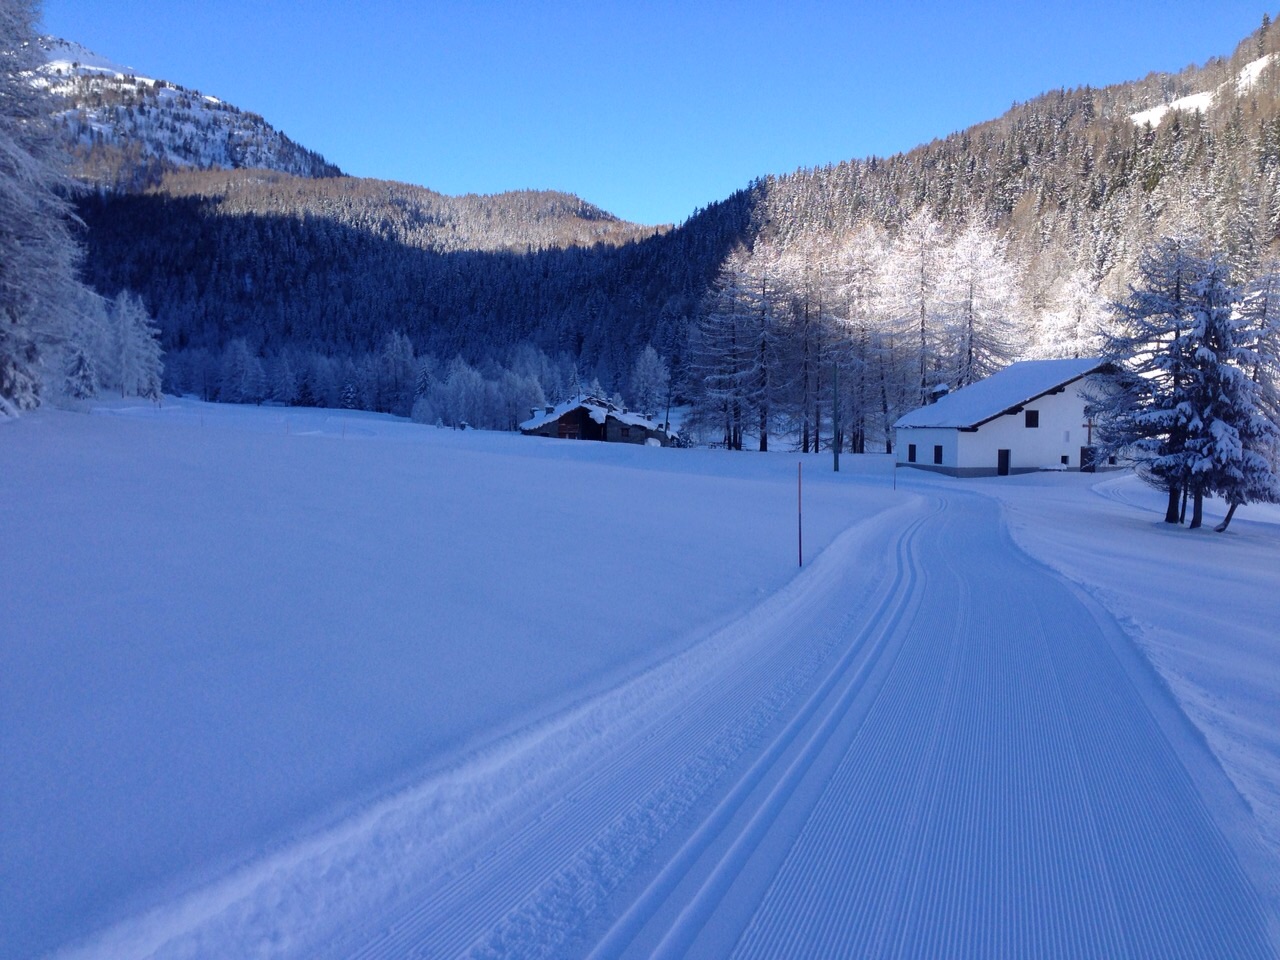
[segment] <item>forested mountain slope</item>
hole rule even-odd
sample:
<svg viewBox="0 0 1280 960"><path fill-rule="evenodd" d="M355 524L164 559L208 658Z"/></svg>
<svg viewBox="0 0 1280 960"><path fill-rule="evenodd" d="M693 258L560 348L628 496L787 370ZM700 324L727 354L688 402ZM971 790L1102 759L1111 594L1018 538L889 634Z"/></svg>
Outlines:
<svg viewBox="0 0 1280 960"><path fill-rule="evenodd" d="M1152 74L1140 81L1101 88L1061 89L1015 106L1003 116L893 157L857 160L765 179L762 222L785 243L807 233L835 235L864 219L895 228L923 207L947 225L977 218L996 225L1008 238L1011 255L1024 267L1032 297L1042 297L1058 278L1079 266L1114 290L1121 289L1138 250L1153 236L1172 227L1192 228L1245 261L1253 261L1271 246L1280 227L1280 74L1276 61L1280 32L1264 20L1264 27L1240 43L1233 55L1173 74Z"/></svg>
<svg viewBox="0 0 1280 960"><path fill-rule="evenodd" d="M857 160L762 179L667 231L625 224L573 196L534 192L454 199L406 185L347 178L314 179L273 173L169 170L149 187L98 191L79 202L87 231L89 279L106 295L129 287L141 292L164 332L173 387L216 395L228 345L238 340L268 368L288 354L293 367L335 365L325 396L361 378L360 366L398 334L437 372L456 355L492 371L528 345L609 391L625 390L630 363L650 342L669 360L681 392L707 409L730 402L705 389L715 378L742 383L748 372L708 353L707 317L750 312L767 319L778 368L769 402L739 396L755 417L782 417L799 432L822 431L820 362L842 362L862 395L845 400L862 433L886 432L898 410L918 402L926 381L960 383L1014 357L1085 350L1081 329L1103 317L1102 302L1122 294L1138 256L1151 239L1171 230L1195 232L1227 253L1243 275L1270 256L1280 221L1280 34L1266 22L1231 54L1201 66L1115 86L1056 90L1014 107L1006 115L893 157ZM938 273L912 295L904 283L914 258ZM871 398L867 371L879 364L879 397ZM975 362L974 331L991 341ZM918 342L916 356L902 353L911 336ZM724 293L756 290L727 304Z"/></svg>
<svg viewBox="0 0 1280 960"><path fill-rule="evenodd" d="M673 356L681 351L689 318L727 253L747 232L753 198L747 190L693 217L691 230L663 231L626 224L571 195L536 191L487 197L447 197L403 184L347 178L312 180L259 171L167 173L158 187L144 191L92 193L81 197L79 211L87 227L89 280L101 291L142 290L171 351L204 351L199 363L212 364L231 340L241 338L262 359L287 351L311 353L346 362L379 349L393 332L406 334L418 355L504 361L520 345L531 344L549 354L588 358L589 369L625 375L633 355L651 341Z"/></svg>

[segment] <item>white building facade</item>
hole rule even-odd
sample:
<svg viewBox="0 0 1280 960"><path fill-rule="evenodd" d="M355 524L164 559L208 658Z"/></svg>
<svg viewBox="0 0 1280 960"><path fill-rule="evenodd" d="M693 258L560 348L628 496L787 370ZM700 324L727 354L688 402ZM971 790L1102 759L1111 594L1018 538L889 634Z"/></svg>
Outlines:
<svg viewBox="0 0 1280 960"><path fill-rule="evenodd" d="M964 477L1005 475L1049 469L1064 470L1097 469L1091 449L1091 429L1084 412L1091 374L1099 372L1105 364L1096 358L1064 360L1028 361L1014 364L987 379L957 391L903 417L896 424L898 464Z"/></svg>

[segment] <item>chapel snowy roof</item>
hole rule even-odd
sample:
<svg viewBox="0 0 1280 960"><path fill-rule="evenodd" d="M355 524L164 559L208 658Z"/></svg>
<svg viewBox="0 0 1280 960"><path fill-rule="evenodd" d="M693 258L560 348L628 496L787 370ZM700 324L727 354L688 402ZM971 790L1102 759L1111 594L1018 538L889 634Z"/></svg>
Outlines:
<svg viewBox="0 0 1280 960"><path fill-rule="evenodd" d="M895 428L973 428L1014 410L1106 366L1100 358L1076 358L1016 362L985 379L943 397L935 403L906 414L896 422Z"/></svg>
<svg viewBox="0 0 1280 960"><path fill-rule="evenodd" d="M603 425L610 416L626 425L643 427L650 430L657 430L660 425L648 417L634 412L624 411L612 403L589 395L580 395L557 405L549 411L536 416L520 424L519 429L523 431L533 431L558 420L565 414L578 408L584 408L595 423Z"/></svg>

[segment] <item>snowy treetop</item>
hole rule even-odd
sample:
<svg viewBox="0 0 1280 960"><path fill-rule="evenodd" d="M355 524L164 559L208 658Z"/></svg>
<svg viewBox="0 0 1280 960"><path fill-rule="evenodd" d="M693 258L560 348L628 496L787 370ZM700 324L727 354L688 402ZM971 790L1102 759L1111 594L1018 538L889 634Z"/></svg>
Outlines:
<svg viewBox="0 0 1280 960"><path fill-rule="evenodd" d="M1104 362L1097 358L1075 358L1016 362L987 378L939 399L936 403L916 410L900 418L895 424L895 428L964 428L975 427L1049 393L1101 368Z"/></svg>

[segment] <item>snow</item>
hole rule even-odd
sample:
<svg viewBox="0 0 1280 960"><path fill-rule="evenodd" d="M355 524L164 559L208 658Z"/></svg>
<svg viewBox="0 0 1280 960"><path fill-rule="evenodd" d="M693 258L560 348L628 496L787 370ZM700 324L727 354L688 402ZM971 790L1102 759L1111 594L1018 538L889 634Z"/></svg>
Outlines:
<svg viewBox="0 0 1280 960"><path fill-rule="evenodd" d="M1127 473L1101 480L1074 473L1052 483L1033 476L981 487L1007 504L1014 537L1029 552L1079 584L1108 608L1136 639L1214 751L1237 788L1252 807L1267 843L1280 853L1280 662L1276 626L1280 621L1280 595L1276 590L1276 572L1280 567L1280 506L1257 504L1241 507L1225 535L1211 529L1226 513L1226 505L1215 498L1206 501L1204 529L1194 532L1163 523L1166 496Z"/></svg>
<svg viewBox="0 0 1280 960"><path fill-rule="evenodd" d="M132 68L118 64L89 50L79 43L55 38L47 38L42 42L46 53L47 71L65 73L101 73L121 77L134 74Z"/></svg>
<svg viewBox="0 0 1280 960"><path fill-rule="evenodd" d="M1104 362L1096 358L1077 358L1026 361L1016 362L989 377L940 398L937 402L904 415L894 425L898 428L924 428L931 427L962 428L975 426L992 419L1100 368Z"/></svg>
<svg viewBox="0 0 1280 960"><path fill-rule="evenodd" d="M1262 73L1274 60L1276 54L1269 54L1248 64L1240 71L1237 81L1237 88L1240 93L1246 93L1256 85Z"/></svg>
<svg viewBox="0 0 1280 960"><path fill-rule="evenodd" d="M551 411L538 414L520 424L520 430L533 431L557 421L566 413L580 407L585 409L594 422L603 426L610 415L625 425L644 427L649 430L657 430L660 425L650 418L641 414L620 409L610 402L582 395L551 407Z"/></svg>
<svg viewBox="0 0 1280 960"><path fill-rule="evenodd" d="M48 947L215 866L226 867L309 823L445 764L467 748L552 712L680 650L787 581L795 572L794 464L730 464L707 453L436 429L367 415L167 402L160 410L147 403L103 408L97 417L49 411L8 425L0 445L0 581L7 586L0 644L0 750L5 758L0 799L0 928L27 945ZM843 501L833 484L815 483L809 498L805 545L817 553L866 506Z"/></svg>
<svg viewBox="0 0 1280 960"><path fill-rule="evenodd" d="M1280 512L1243 507L1226 535L1167 529L1133 478L1062 474L963 482L894 471L889 457L808 457L665 449L441 430L370 414L210 405L167 399L163 407L110 401L86 413L45 410L0 427L0 581L6 585L0 643L0 955L81 957L1065 955L1275 956L1280 815L1274 639ZM796 570L796 460L804 459L805 567Z"/></svg>
<svg viewBox="0 0 1280 960"><path fill-rule="evenodd" d="M1158 126L1170 111L1206 113L1214 106L1219 92L1229 84L1224 84L1215 91L1205 91L1179 98L1169 103L1155 106L1132 114L1130 118L1136 126L1143 126L1149 124L1153 127ZM1262 73L1270 64L1275 55L1269 54L1245 65L1238 74L1234 86L1234 92L1242 95L1253 89Z"/></svg>
<svg viewBox="0 0 1280 960"><path fill-rule="evenodd" d="M1154 127L1159 125L1165 116L1172 111L1205 113L1212 107L1215 97L1214 92L1202 92L1177 99L1167 104L1159 105L1131 115L1132 122L1139 126L1149 124Z"/></svg>

